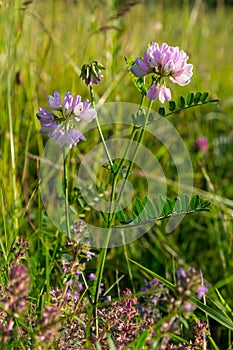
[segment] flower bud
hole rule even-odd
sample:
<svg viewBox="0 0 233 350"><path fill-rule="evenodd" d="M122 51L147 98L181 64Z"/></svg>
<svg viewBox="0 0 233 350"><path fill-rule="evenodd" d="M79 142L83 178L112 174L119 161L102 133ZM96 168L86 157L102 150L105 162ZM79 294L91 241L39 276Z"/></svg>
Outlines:
<svg viewBox="0 0 233 350"><path fill-rule="evenodd" d="M101 69L105 69L105 67L97 62L98 61L93 61L89 64L85 64L82 66L80 78L84 80L86 85L88 86L93 84L98 85L103 77L103 75L101 71Z"/></svg>

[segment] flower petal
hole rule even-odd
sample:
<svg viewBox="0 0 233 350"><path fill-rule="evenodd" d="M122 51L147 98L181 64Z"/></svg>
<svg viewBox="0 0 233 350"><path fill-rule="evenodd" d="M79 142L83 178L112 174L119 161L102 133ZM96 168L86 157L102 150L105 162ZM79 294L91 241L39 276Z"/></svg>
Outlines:
<svg viewBox="0 0 233 350"><path fill-rule="evenodd" d="M96 117L97 113L95 109L94 108L90 108L88 109L83 111L79 114L79 118L82 120L87 121L85 122L89 122Z"/></svg>
<svg viewBox="0 0 233 350"><path fill-rule="evenodd" d="M73 112L76 117L80 116L80 114L83 110L83 104L84 103L80 102L74 107Z"/></svg>
<svg viewBox="0 0 233 350"><path fill-rule="evenodd" d="M157 84L153 84L148 90L147 95L148 98L154 101L158 98L160 92L160 88Z"/></svg>
<svg viewBox="0 0 233 350"><path fill-rule="evenodd" d="M50 108L56 110L56 109L60 109L61 107L61 97L58 91L55 91L54 94L54 96L49 95L48 98L48 103Z"/></svg>

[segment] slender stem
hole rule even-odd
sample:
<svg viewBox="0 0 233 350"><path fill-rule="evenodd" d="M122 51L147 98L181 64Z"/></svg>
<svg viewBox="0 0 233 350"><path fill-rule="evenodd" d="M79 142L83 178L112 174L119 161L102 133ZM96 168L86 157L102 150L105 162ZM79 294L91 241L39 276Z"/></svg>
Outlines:
<svg viewBox="0 0 233 350"><path fill-rule="evenodd" d="M125 177L125 181L121 189L120 196L119 195L116 204L115 202L115 198L117 181L121 170L124 164L128 154L130 150L136 135L138 128L134 126L128 143L120 162L117 170L113 171L113 175L112 183L110 204L108 220L108 228L104 244L104 246L101 251L98 263L97 270L97 278L95 286L94 307L94 313L96 329L96 334L98 337L98 304L100 292L100 287L104 269L106 258L108 246L112 231L112 228L115 217L116 206L119 202L122 195L124 191L124 186L126 181L129 176L132 167L137 154L138 149L144 135L144 131L147 121L148 123L149 114L152 103L152 101L150 101L144 124L138 139L139 143L134 153L133 160L130 165L127 172ZM113 170L113 163L109 154L101 129L99 122L96 116L97 125L101 138L103 142L106 153L110 163ZM94 108L94 95L92 86L90 86L90 91L92 102ZM141 107L145 96L142 96L140 107Z"/></svg>
<svg viewBox="0 0 233 350"><path fill-rule="evenodd" d="M153 103L152 100L149 100L148 108L147 111L144 123L141 129L141 130L137 143L133 156L130 162L130 164L127 170L120 192L116 201L116 205L119 203L124 192L126 182L130 174L134 163L139 149L140 145L142 142L143 137L145 133L145 128L147 124L149 117L152 104ZM114 218L115 216L115 209L114 211ZM112 221L114 219L113 217Z"/></svg>
<svg viewBox="0 0 233 350"><path fill-rule="evenodd" d="M131 133L129 141L122 158L121 159L120 163L116 172L116 177L117 177L121 170L123 165L124 165L125 161L132 144L136 134L138 130L138 129L134 124L134 126ZM145 96L144 93L141 98L139 110L140 110L144 100Z"/></svg>
<svg viewBox="0 0 233 350"><path fill-rule="evenodd" d="M100 291L100 287L104 269L106 258L107 253L108 245L110 238L112 230L112 227L109 227L107 231L105 242L105 246L101 249L100 255L98 263L97 271L98 271L96 284L95 287L94 306L94 314L96 329L96 334L98 337L98 313L97 315L98 307L98 303Z"/></svg>
<svg viewBox="0 0 233 350"><path fill-rule="evenodd" d="M13 16L10 16L8 24L10 28L7 28L6 37L6 47L8 68L7 81L7 106L8 114L9 130L10 138L9 136L10 144L11 170L12 181L13 199L14 205L13 203L14 212L13 216L14 228L17 232L18 228L18 218L15 214L16 209L18 204L18 197L16 175L16 160L14 128L13 127L14 124L13 119L12 108L13 84L14 64L13 64L15 57L15 48L14 44L15 36L15 29L17 24L18 18L18 12L15 7L12 12ZM16 1L15 6L19 5ZM9 34L7 33L9 29Z"/></svg>
<svg viewBox="0 0 233 350"><path fill-rule="evenodd" d="M98 270L96 283L95 287L94 306L94 314L96 329L96 334L98 337L98 313L97 315L98 307L98 303L100 291L100 287L103 274L106 257L108 244L110 239L112 228L111 230L111 226L109 221L107 233L104 246L101 250L101 251L98 263L97 272ZM113 162L109 153L101 128L98 118L97 114L96 116L96 120L97 126L105 151L106 154L112 169L113 171ZM90 92L92 104L93 107L95 107L95 103L93 87L90 84ZM113 182L112 189L111 198L114 198L115 194L114 185L114 180Z"/></svg>
<svg viewBox="0 0 233 350"><path fill-rule="evenodd" d="M115 199L116 186L118 178L119 175L122 168L125 163L127 157L132 145L136 135L138 129L134 124L134 126L131 133L128 144L122 157L118 167L114 174L114 176L112 184L111 198L109 214L108 220L110 224L111 223L114 221L115 216L114 212L115 213L116 206L115 205L114 211L113 209L114 197ZM141 108L144 99L144 95L143 94L141 101L140 108ZM117 205L119 203L119 199L116 204Z"/></svg>
<svg viewBox="0 0 233 350"><path fill-rule="evenodd" d="M96 120L97 126L100 136L102 140L105 151L106 154L108 159L111 166L112 169L113 167L113 162L112 160L106 144L106 142L103 135L98 118L97 114L96 116ZM93 107L95 107L95 104L94 93L92 85L90 85L90 92L92 104Z"/></svg>
<svg viewBox="0 0 233 350"><path fill-rule="evenodd" d="M70 229L69 212L69 200L68 195L69 197L68 184L68 171L67 167L66 150L66 145L64 145L63 150L63 162L64 180L65 200L65 211L66 227L66 231L68 235L68 238L70 241L71 237ZM66 129L66 125L65 128ZM64 131L66 132L66 130Z"/></svg>

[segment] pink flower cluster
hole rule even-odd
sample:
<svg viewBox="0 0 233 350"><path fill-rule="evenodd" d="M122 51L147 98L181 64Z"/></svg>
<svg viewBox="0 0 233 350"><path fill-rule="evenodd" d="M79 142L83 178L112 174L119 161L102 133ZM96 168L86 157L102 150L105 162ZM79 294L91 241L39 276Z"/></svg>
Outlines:
<svg viewBox="0 0 233 350"><path fill-rule="evenodd" d="M173 47L163 42L159 47L159 43L153 42L149 44L147 49L144 53L143 58L137 58L135 61L136 65L132 66L131 70L134 75L138 77L142 77L149 74L153 74L152 79L152 84L149 88L147 93L147 97L152 100L156 100L158 98L163 104L165 100L171 100L171 93L170 89L166 87L165 78L169 78L172 83L176 83L181 86L184 86L188 84L193 74L192 70L194 65L186 63L189 57L184 51L179 49L179 47Z"/></svg>
<svg viewBox="0 0 233 350"><path fill-rule="evenodd" d="M66 145L70 148L75 145L81 140L86 140L84 136L75 126L75 122L82 120L86 122L90 122L96 115L96 109L90 108L90 104L88 100L81 102L81 96L77 95L74 98L70 92L66 92L63 102L58 91L54 91L54 96L49 95L48 102L51 112L46 109L42 107L39 107L40 112L36 114L38 119L41 123L41 128L40 132L46 134L54 141L58 141L61 148ZM61 114L58 118L56 111Z"/></svg>

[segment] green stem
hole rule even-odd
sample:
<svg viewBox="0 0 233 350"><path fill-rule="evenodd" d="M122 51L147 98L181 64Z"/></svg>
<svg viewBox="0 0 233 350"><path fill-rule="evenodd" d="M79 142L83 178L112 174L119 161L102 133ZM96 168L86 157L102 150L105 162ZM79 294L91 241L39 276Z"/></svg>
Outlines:
<svg viewBox="0 0 233 350"><path fill-rule="evenodd" d="M134 125L133 129L130 136L129 142L126 148L122 158L121 159L120 163L116 172L116 177L117 177L121 170L123 165L124 165L125 161L126 158L130 149L136 134L138 130L138 128ZM146 95L142 94L139 110L141 109L145 96Z"/></svg>
<svg viewBox="0 0 233 350"><path fill-rule="evenodd" d="M98 309L98 303L100 291L100 287L103 274L106 257L108 244L110 239L111 233L111 229L110 225L108 225L108 229L106 237L104 246L101 250L97 268L97 278L95 286L94 305L94 314L96 329L96 334L98 337L98 317L97 313ZM113 162L110 155L104 138L98 118L97 114L96 116L96 120L97 126L105 151L106 154L111 167L113 172ZM95 107L95 103L93 87L90 84L90 92L93 109ZM111 194L111 198L114 198L115 189ZM114 186L111 187L114 188Z"/></svg>
<svg viewBox="0 0 233 350"><path fill-rule="evenodd" d="M106 142L103 135L98 118L97 114L96 116L96 120L97 126L100 136L102 140L106 155L107 155L107 157L112 169L113 169L113 162L111 158L110 154L107 147ZM93 109L95 106L95 104L94 93L92 85L90 85L90 92Z"/></svg>
<svg viewBox="0 0 233 350"><path fill-rule="evenodd" d="M68 184L68 173L66 155L66 145L64 145L63 150L63 162L64 180L65 200L65 211L66 227L66 231L68 235L68 238L70 241L71 237L70 229L69 212L69 200L68 195L69 197ZM65 127L66 129L66 126Z"/></svg>
<svg viewBox="0 0 233 350"><path fill-rule="evenodd" d="M6 45L7 59L7 72L8 70L7 79L7 106L9 127L9 131L11 166L12 187L13 195L13 209L14 211L13 216L14 230L17 231L19 226L17 214L15 213L18 205L18 193L17 189L16 168L16 153L15 149L17 142L15 144L15 138L13 125L14 125L12 109L12 100L14 93L13 89L14 69L14 61L16 56L15 52L16 28L18 24L18 12L19 1L15 1L14 5L12 1L12 16L9 16L7 23L8 27L6 29L5 35L6 39L5 41Z"/></svg>
<svg viewBox="0 0 233 350"><path fill-rule="evenodd" d="M149 104L144 124L140 133L137 146L131 163L126 174L122 188L117 200L116 204L114 203L116 191L116 188L118 177L133 143L133 141L137 132L138 128L134 126L128 143L123 156L119 165L116 171L113 171L113 178L112 183L110 204L108 222L108 228L105 240L104 246L101 251L99 258L97 269L97 278L95 286L94 307L94 313L96 329L96 334L98 337L98 317L97 313L98 309L98 304L100 291L100 287L104 269L106 258L109 241L111 236L112 228L114 222L115 216L116 206L119 202L124 191L124 186L126 181L129 176L141 142L144 135L145 129L146 124L147 124L152 103L150 100ZM90 85L90 90L92 98L92 103L94 107L94 101L93 90ZM105 142L103 136L101 137L105 146ZM140 108L142 104L144 97L142 97ZM100 136L102 133L99 125ZM112 159L108 156L109 161ZM111 166L113 165L110 161ZM106 150L107 156L108 154Z"/></svg>
<svg viewBox="0 0 233 350"><path fill-rule="evenodd" d="M100 287L104 269L106 258L107 253L108 245L110 238L112 230L112 227L109 227L107 231L107 233L105 241L105 245L101 250L98 262L97 273L97 278L95 287L94 306L94 314L96 329L96 334L98 337L98 317L97 313L98 309L98 304L100 292Z"/></svg>
<svg viewBox="0 0 233 350"><path fill-rule="evenodd" d="M142 142L143 137L145 133L145 128L148 122L151 108L153 102L151 101L153 100L149 100L149 102L145 119L144 123L141 129L141 130L133 156L131 160L124 179L120 192L116 201L116 203L115 210L118 203L119 203L124 192L126 182L130 174L136 158L140 145ZM112 221L114 220L115 216L115 211L114 209L114 213Z"/></svg>
<svg viewBox="0 0 233 350"><path fill-rule="evenodd" d="M110 207L108 221L110 222L108 223L113 223L115 216L115 214L116 206L115 207L113 211L113 204L115 198L116 186L118 178L119 175L122 168L125 163L127 157L132 145L136 135L138 129L134 124L134 126L131 133L130 138L124 153L122 157L119 165L116 171L115 170L112 186ZM144 100L145 96L143 94L142 96L139 109L140 110ZM117 205L119 203L119 199L116 204Z"/></svg>

